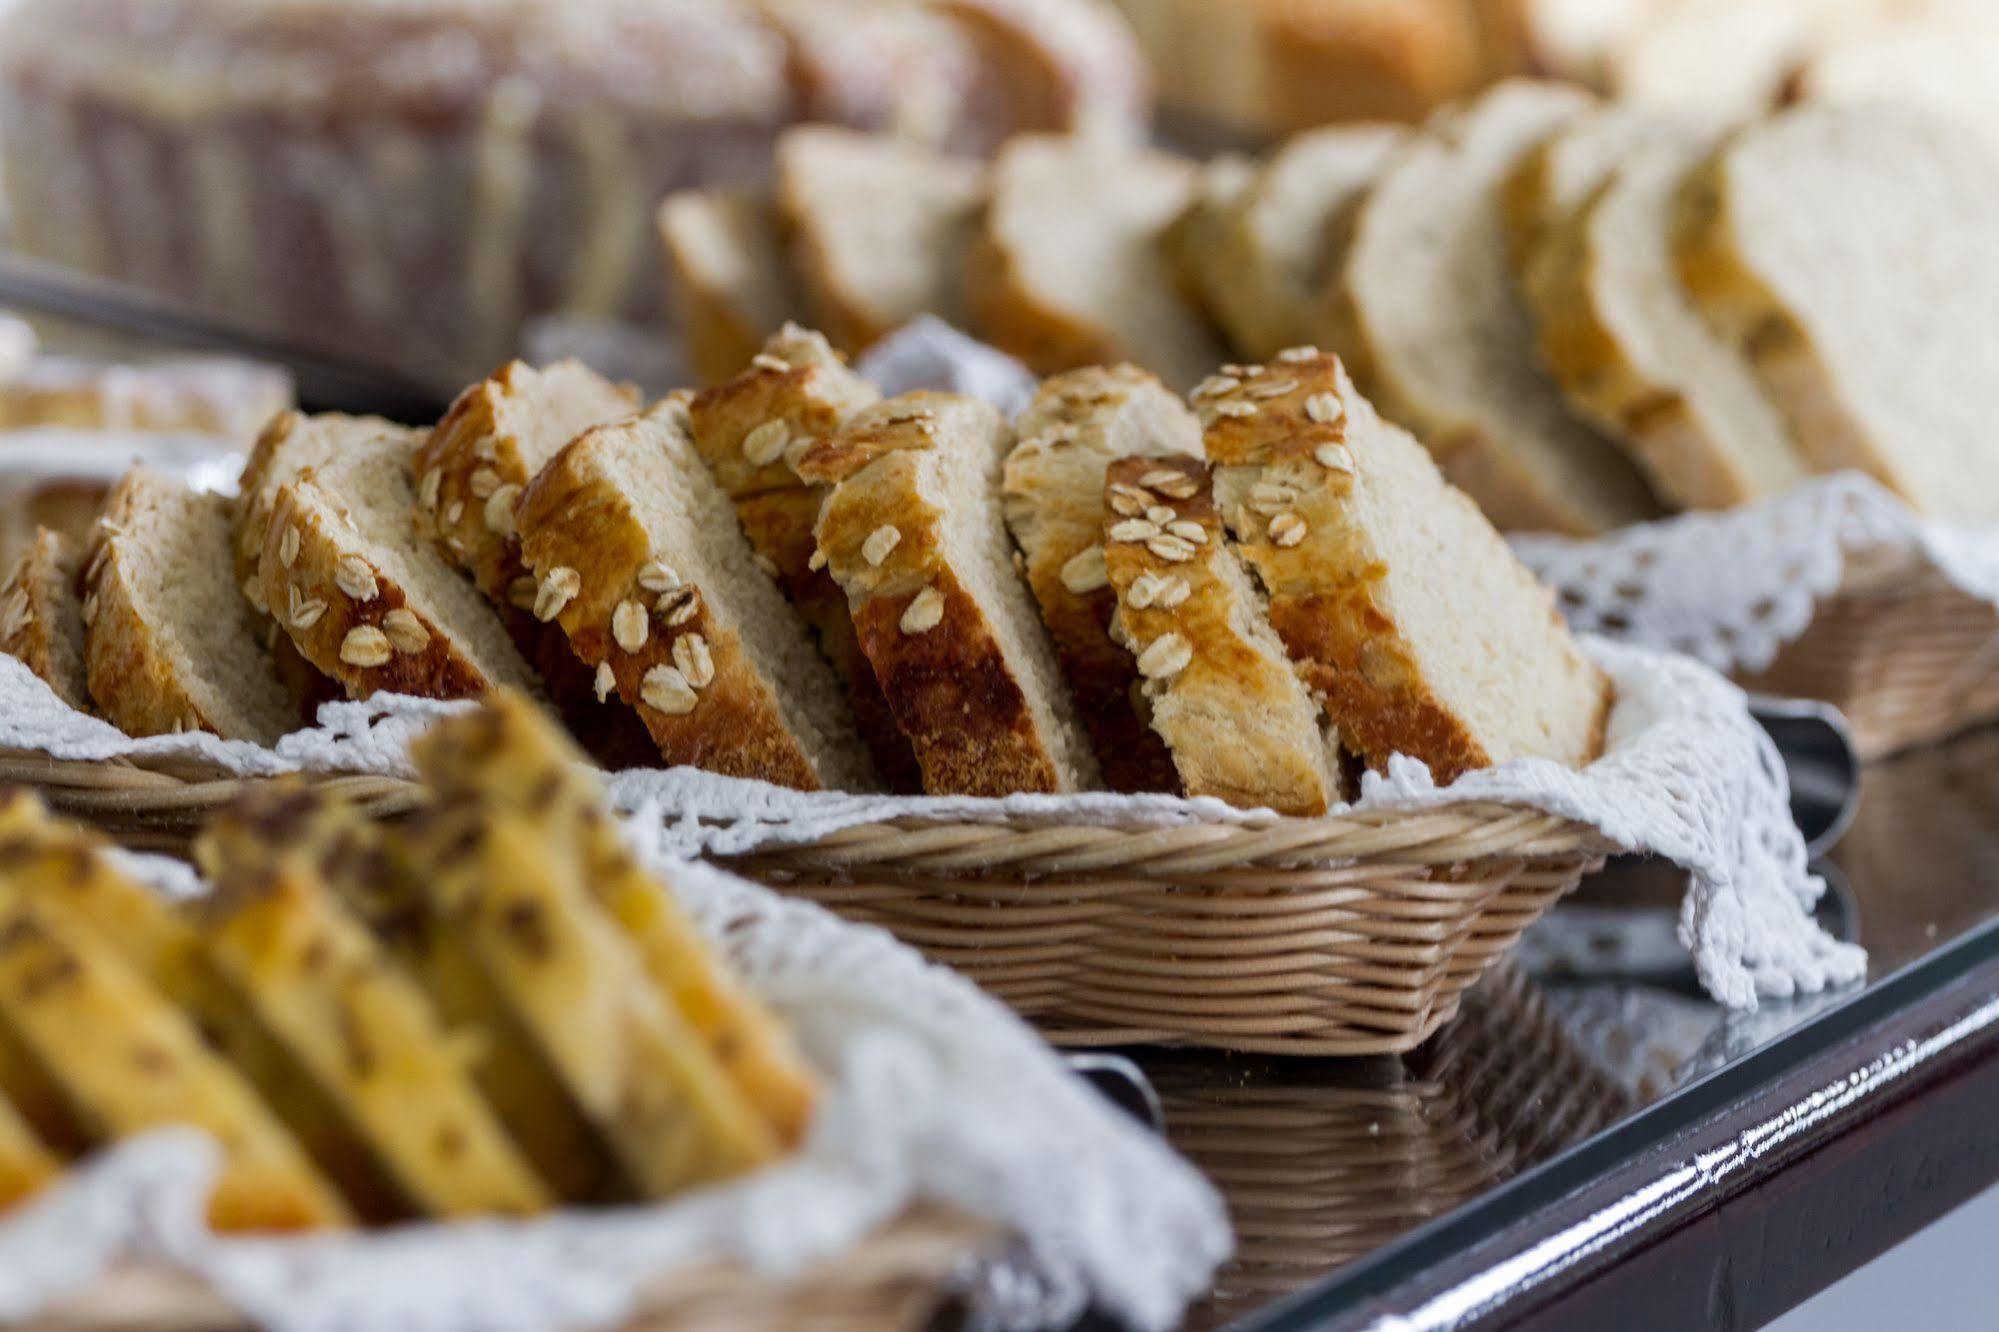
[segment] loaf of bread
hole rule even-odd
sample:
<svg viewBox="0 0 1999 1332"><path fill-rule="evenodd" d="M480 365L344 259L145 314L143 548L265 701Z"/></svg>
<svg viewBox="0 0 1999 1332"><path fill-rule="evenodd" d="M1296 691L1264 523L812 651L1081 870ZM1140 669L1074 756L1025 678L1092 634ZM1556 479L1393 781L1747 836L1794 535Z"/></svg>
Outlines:
<svg viewBox="0 0 1999 1332"><path fill-rule="evenodd" d="M1014 437L997 410L980 400L950 394L920 393L896 398L863 412L836 435L811 445L797 465L802 478L832 486L817 525L818 548L847 596L861 645L921 766L925 790L933 794L1001 795L1094 789L1100 777L1031 596L1016 574L999 496L1002 467Z"/></svg>
<svg viewBox="0 0 1999 1332"><path fill-rule="evenodd" d="M845 594L817 556L815 529L826 488L802 481L791 465L814 440L833 434L855 414L879 401L879 391L848 369L823 336L787 325L765 343L754 361L729 382L695 397L689 405L689 431L705 463L735 504L736 514L757 556L775 570L780 587L816 637L820 649L844 685L861 736L889 790L911 793L921 787L914 753L892 716L873 671L856 637Z"/></svg>
<svg viewBox="0 0 1999 1332"><path fill-rule="evenodd" d="M1118 600L1114 632L1135 660L1151 724L1170 750L1187 795L1216 797L1238 807L1306 817L1323 814L1341 799L1339 741L1264 616L1262 600L1243 566L1227 545L1207 465L1195 458L1118 459L1108 468L1108 496L1137 496L1136 517L1112 509L1103 520L1108 578Z"/></svg>
<svg viewBox="0 0 1999 1332"><path fill-rule="evenodd" d="M1344 261L1332 332L1365 389L1391 418L1416 431L1454 481L1472 494L1500 527L1592 535L1656 515L1658 507L1637 470L1612 443L1572 419L1557 387L1536 360L1528 312L1509 271L1500 197L1502 183L1525 154L1591 108L1584 94L1552 85L1511 81L1436 119L1391 163L1360 207Z"/></svg>
<svg viewBox="0 0 1999 1332"><path fill-rule="evenodd" d="M1173 156L1050 136L1020 136L1009 142L993 166L991 202L965 268L966 297L973 328L985 339L1043 373L1124 361L1139 363L1184 390L1224 358L1219 339L1188 303L1172 275L1165 235L1193 197L1199 173L1190 162Z"/></svg>
<svg viewBox="0 0 1999 1332"><path fill-rule="evenodd" d="M1989 443L1987 398L1999 389L1999 340L1984 332L1999 294L1999 256L1987 242L1988 221L1999 206L1999 166L1984 139L1968 128L1904 108L1821 104L1797 109L1742 131L1723 145L1688 186L1679 235L1680 276L1711 324L1753 362L1808 459L1820 469L1854 468L1871 474L1930 516L1973 522L1999 520L1999 454Z"/></svg>
<svg viewBox="0 0 1999 1332"><path fill-rule="evenodd" d="M1269 597L1270 623L1350 748L1381 770L1398 753L1422 760L1443 784L1472 769L1530 756L1583 766L1601 750L1610 702L1607 679L1572 640L1547 589L1517 559L1470 498L1448 484L1420 443L1378 417L1334 358L1300 351L1270 366L1247 369L1234 385L1219 380L1198 398L1221 509L1241 550Z"/></svg>
<svg viewBox="0 0 1999 1332"><path fill-rule="evenodd" d="M843 352L858 353L920 314L935 314L959 326L965 322L960 287L964 256L987 192L983 164L888 138L821 126L792 130L779 141L776 157L776 196L804 306L813 323Z"/></svg>
<svg viewBox="0 0 1999 1332"><path fill-rule="evenodd" d="M1103 536L1108 467L1126 457L1200 457L1201 426L1182 401L1148 373L1127 366L1076 371L1046 381L1017 423L1019 440L1008 457L1003 476L1003 505L1007 524L1024 557L1024 575L1035 596L1073 697L1076 714L1088 734L1108 789L1127 792L1172 791L1179 786L1171 755L1140 713L1140 679L1132 655L1113 639L1110 625L1118 604L1106 571ZM1111 496L1120 516L1143 517L1148 506L1139 495Z"/></svg>
<svg viewBox="0 0 1999 1332"><path fill-rule="evenodd" d="M669 196L660 206L658 225L666 257L669 300L695 376L702 385L718 384L743 371L764 340L790 321L803 316L803 305L787 265L776 206L768 195L756 190L714 188L686 191Z"/></svg>
<svg viewBox="0 0 1999 1332"><path fill-rule="evenodd" d="M69 706L81 712L91 712L85 657L85 633L78 589L80 559L73 543L41 527L0 592L0 651L19 660Z"/></svg>
<svg viewBox="0 0 1999 1332"><path fill-rule="evenodd" d="M673 400L644 417L591 430L563 449L530 484L517 510L524 559L535 580L535 618L562 625L574 652L595 674L600 699L616 694L637 710L666 762L805 789L866 790L878 783L836 679L737 524L728 496L704 466L687 434L685 402Z"/></svg>
<svg viewBox="0 0 1999 1332"><path fill-rule="evenodd" d="M294 406L291 377L278 367L227 357L178 358L127 364L46 355L0 373L0 431L57 425L79 429L213 435L239 448L254 440L274 416Z"/></svg>
<svg viewBox="0 0 1999 1332"><path fill-rule="evenodd" d="M83 611L87 686L100 714L131 736L145 736L199 729L269 745L296 727L296 710L262 645L259 623L233 578L230 503L217 495L193 493L178 483L143 469L134 469L114 491L85 561Z"/></svg>

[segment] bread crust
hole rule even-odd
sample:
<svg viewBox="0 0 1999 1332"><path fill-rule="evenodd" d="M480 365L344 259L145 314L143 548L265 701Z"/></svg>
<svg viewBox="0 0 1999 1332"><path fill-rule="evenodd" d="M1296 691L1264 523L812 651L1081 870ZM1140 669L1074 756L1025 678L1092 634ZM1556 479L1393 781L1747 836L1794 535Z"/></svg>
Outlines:
<svg viewBox="0 0 1999 1332"><path fill-rule="evenodd" d="M0 1095L0 1214L5 1212L36 1195L61 1173L61 1166L51 1152L42 1144L25 1118L4 1095Z"/></svg>
<svg viewBox="0 0 1999 1332"><path fill-rule="evenodd" d="M803 312L784 258L776 207L769 195L746 189L703 189L670 195L659 207L657 224L666 259L669 303L677 316L697 379L704 387L720 384L743 371L766 338ZM743 271L735 274L715 270L701 250L703 230L740 248L734 258Z"/></svg>
<svg viewBox="0 0 1999 1332"><path fill-rule="evenodd" d="M798 467L805 479L833 484L817 525L818 544L849 602L858 640L922 769L927 793L995 796L1069 789L1050 738L1042 733L1026 691L969 576L950 565L946 529L953 517L935 506L923 490L925 455L944 449L987 450L1007 428L990 405L949 394L917 393L895 399L864 413L838 434L811 446ZM886 526L900 533L892 549L870 560L866 543Z"/></svg>
<svg viewBox="0 0 1999 1332"><path fill-rule="evenodd" d="M966 26L995 71L996 82L1009 102L1009 123L1013 132L1049 131L1126 142L1143 138L1152 105L1151 71L1121 16L1105 0L937 0L937 9Z"/></svg>
<svg viewBox="0 0 1999 1332"><path fill-rule="evenodd" d="M1319 711L1273 634L1256 632L1264 614L1226 541L1207 463L1183 457L1119 459L1108 470L1107 484L1148 496L1147 508L1171 511L1166 524L1107 512L1104 531L1107 571L1118 602L1114 633L1133 655L1151 707L1151 724L1169 746L1187 795L1216 797L1243 809L1269 808L1286 815L1311 817L1325 813L1342 795ZM1176 472L1182 483L1161 488L1147 487L1147 477ZM1144 523L1154 535L1137 534L1134 523ZM1198 529L1199 542L1182 537Z"/></svg>
<svg viewBox="0 0 1999 1332"><path fill-rule="evenodd" d="M0 652L13 656L50 687L61 700L77 711L92 712L84 656L84 626L78 588L80 557L70 540L40 527L0 595Z"/></svg>

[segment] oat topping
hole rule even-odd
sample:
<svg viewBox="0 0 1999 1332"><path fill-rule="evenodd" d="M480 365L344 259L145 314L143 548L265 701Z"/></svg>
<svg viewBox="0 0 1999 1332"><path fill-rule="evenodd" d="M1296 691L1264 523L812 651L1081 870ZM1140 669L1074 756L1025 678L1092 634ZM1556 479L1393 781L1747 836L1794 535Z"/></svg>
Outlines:
<svg viewBox="0 0 1999 1332"><path fill-rule="evenodd" d="M862 547L863 557L870 567L880 567L901 542L902 537L898 527L886 524L876 528L865 540Z"/></svg>
<svg viewBox="0 0 1999 1332"><path fill-rule="evenodd" d="M1148 508L1144 515L1146 520L1162 527L1176 519L1178 515L1172 508L1161 505L1155 505Z"/></svg>
<svg viewBox="0 0 1999 1332"><path fill-rule="evenodd" d="M776 373L789 373L793 368L790 363L772 354L760 352L752 358L751 365L755 368Z"/></svg>
<svg viewBox="0 0 1999 1332"><path fill-rule="evenodd" d="M1205 545L1208 539L1207 531L1200 522L1190 519L1180 519L1167 524L1166 529L1168 534L1198 546Z"/></svg>
<svg viewBox="0 0 1999 1332"><path fill-rule="evenodd" d="M363 669L371 669L387 664L393 656L392 642L380 627L364 625L352 628L344 637L339 650L339 658L343 663Z"/></svg>
<svg viewBox="0 0 1999 1332"><path fill-rule="evenodd" d="M655 607L655 612L668 627L680 627L692 620L699 611L699 596L693 587L682 587L662 595Z"/></svg>
<svg viewBox="0 0 1999 1332"><path fill-rule="evenodd" d="M672 655L675 665L688 685L697 690L707 687L714 679L715 669L708 643L699 633L692 633L677 639L672 646Z"/></svg>
<svg viewBox="0 0 1999 1332"><path fill-rule="evenodd" d="M1114 483L1107 489L1106 502L1116 514L1126 517L1137 517L1144 513L1150 502L1150 497L1142 490L1120 483Z"/></svg>
<svg viewBox="0 0 1999 1332"><path fill-rule="evenodd" d="M1168 498L1179 500L1193 499L1199 492L1199 484L1193 477L1177 472L1166 472L1163 479L1154 484L1154 488ZM1153 472L1154 477L1162 474Z"/></svg>
<svg viewBox="0 0 1999 1332"><path fill-rule="evenodd" d="M899 627L905 635L918 635L926 633L935 628L942 622L945 606L943 595L934 587L926 587L909 603L899 622Z"/></svg>
<svg viewBox="0 0 1999 1332"><path fill-rule="evenodd" d="M827 557L823 549L815 547L808 559L808 571L817 572L826 568L828 561Z"/></svg>
<svg viewBox="0 0 1999 1332"><path fill-rule="evenodd" d="M599 703L606 702L617 686L615 674L608 662L600 662L596 669L594 680L595 695Z"/></svg>
<svg viewBox="0 0 1999 1332"><path fill-rule="evenodd" d="M511 536L517 532L516 506L522 491L522 486L509 484L494 491L486 500L483 516L484 524L488 531L501 536Z"/></svg>
<svg viewBox="0 0 1999 1332"><path fill-rule="evenodd" d="M577 570L564 566L551 569L543 577L538 585L533 613L540 622L547 623L556 619L581 591L581 576Z"/></svg>
<svg viewBox="0 0 1999 1332"><path fill-rule="evenodd" d="M532 611L537 597L537 583L531 575L521 575L511 581L507 590L507 596L509 603L518 609Z"/></svg>
<svg viewBox="0 0 1999 1332"><path fill-rule="evenodd" d="M420 480L418 488L419 503L427 511L435 511L439 502L442 473L436 468L425 470Z"/></svg>
<svg viewBox="0 0 1999 1332"><path fill-rule="evenodd" d="M310 630L323 616L327 609L327 602L316 598L307 598L297 585L288 586L287 618L292 626L301 631Z"/></svg>
<svg viewBox="0 0 1999 1332"><path fill-rule="evenodd" d="M636 653L643 649L649 639L650 629L650 618L644 606L636 600L623 600L615 608L612 619L612 635L617 645L627 653Z"/></svg>
<svg viewBox="0 0 1999 1332"><path fill-rule="evenodd" d="M1220 416L1238 419L1244 419L1256 416L1259 409L1255 403L1241 400L1230 399L1213 404L1213 411Z"/></svg>
<svg viewBox="0 0 1999 1332"><path fill-rule="evenodd" d="M1191 395L1196 401L1220 396L1234 391L1242 387L1242 380L1231 375L1223 374L1209 377L1196 387Z"/></svg>
<svg viewBox="0 0 1999 1332"><path fill-rule="evenodd" d="M1146 519L1132 518L1114 525L1109 529L1108 536L1113 542L1124 543L1142 543L1160 535L1162 530L1159 525Z"/></svg>
<svg viewBox="0 0 1999 1332"><path fill-rule="evenodd" d="M1105 551L1101 546L1094 546L1081 552L1065 563L1061 570L1061 579L1065 588L1076 595L1086 595L1108 585L1108 575Z"/></svg>
<svg viewBox="0 0 1999 1332"><path fill-rule="evenodd" d="M771 420L758 426L747 434L743 442L744 457L755 466L768 466L783 457L786 447L791 441L791 431L783 420Z"/></svg>
<svg viewBox="0 0 1999 1332"><path fill-rule="evenodd" d="M464 502L455 499L446 509L444 515L444 520L447 526L455 526L462 520L464 512Z"/></svg>
<svg viewBox="0 0 1999 1332"><path fill-rule="evenodd" d="M1272 517L1291 510L1300 496L1288 487L1260 481L1252 487L1248 504L1251 510L1265 517Z"/></svg>
<svg viewBox="0 0 1999 1332"><path fill-rule="evenodd" d="M649 670L641 680L640 697L644 704L662 713L679 716L691 713L698 704L698 696L678 669L672 666L660 665Z"/></svg>
<svg viewBox="0 0 1999 1332"><path fill-rule="evenodd" d="M382 626L388 640L395 650L406 655L415 655L425 650L431 639L431 634L418 616L406 608L398 608L389 612L383 619Z"/></svg>
<svg viewBox="0 0 1999 1332"><path fill-rule="evenodd" d="M497 472L487 466L474 470L469 480L469 489L474 498L482 500L489 498L501 485L501 478Z"/></svg>
<svg viewBox="0 0 1999 1332"><path fill-rule="evenodd" d="M1145 543L1148 550L1157 557L1172 563L1187 563L1195 557L1196 549L1192 543L1174 535L1162 534Z"/></svg>
<svg viewBox="0 0 1999 1332"><path fill-rule="evenodd" d="M1189 641L1178 633L1168 633L1153 641L1140 655L1137 662L1139 673L1148 680L1168 680L1180 674L1192 663L1193 651Z"/></svg>
<svg viewBox="0 0 1999 1332"><path fill-rule="evenodd" d="M295 526L288 526L281 537L279 549L280 563L287 569L293 567L299 555L302 541L299 531Z"/></svg>
<svg viewBox="0 0 1999 1332"><path fill-rule="evenodd" d="M1329 443L1319 447L1314 454L1314 460L1329 471L1351 475L1356 472L1356 463L1351 451L1344 445L1336 443Z"/></svg>
<svg viewBox="0 0 1999 1332"><path fill-rule="evenodd" d="M1319 348L1312 346L1296 346L1279 352L1274 360L1288 364L1301 364L1319 359L1322 354Z"/></svg>
<svg viewBox="0 0 1999 1332"><path fill-rule="evenodd" d="M669 592L682 587L682 580L678 572L665 563L655 560L643 565L636 576L640 589L656 594Z"/></svg>
<svg viewBox="0 0 1999 1332"><path fill-rule="evenodd" d="M1253 398L1268 400L1284 396L1297 390L1300 386L1298 381L1294 379L1284 378L1271 380L1260 380L1250 385L1246 391Z"/></svg>
<svg viewBox="0 0 1999 1332"><path fill-rule="evenodd" d="M346 555L337 562L335 572L335 583L341 592L358 602L365 603L375 600L379 594L379 584L374 570L364 559L354 555Z"/></svg>
<svg viewBox="0 0 1999 1332"><path fill-rule="evenodd" d="M1308 532L1307 523L1295 512L1284 512L1271 519L1269 527L1269 535L1272 542L1280 547L1288 548L1295 547L1302 543Z"/></svg>
<svg viewBox="0 0 1999 1332"><path fill-rule="evenodd" d="M1308 397L1305 407L1308 419L1314 423L1330 425L1338 422L1345 416L1345 406L1339 396L1330 392L1321 392Z"/></svg>

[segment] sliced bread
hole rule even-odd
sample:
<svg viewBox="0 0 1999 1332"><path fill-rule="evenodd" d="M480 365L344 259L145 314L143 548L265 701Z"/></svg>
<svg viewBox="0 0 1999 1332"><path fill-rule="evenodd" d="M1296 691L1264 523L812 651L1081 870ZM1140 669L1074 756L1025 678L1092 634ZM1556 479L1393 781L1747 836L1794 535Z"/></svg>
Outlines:
<svg viewBox="0 0 1999 1332"><path fill-rule="evenodd" d="M1526 756L1580 766L1597 757L1610 707L1607 680L1570 637L1550 592L1520 563L1472 500L1446 482L1428 453L1407 433L1382 421L1333 358L1300 352L1272 366L1252 369L1235 388L1219 385L1199 399L1222 512L1239 547L1269 595L1270 622L1349 746L1380 770L1398 753L1421 759L1444 784L1469 770Z"/></svg>
<svg viewBox="0 0 1999 1332"><path fill-rule="evenodd" d="M1103 535L1106 507L1106 474L1111 462L1128 457L1201 456L1201 426L1182 401L1148 373L1128 366L1075 371L1046 381L1017 423L1019 441L1008 456L1003 477L1003 507L1007 523L1025 559L1025 572L1109 789L1123 792L1175 791L1179 784L1170 753L1139 712L1138 674L1131 654L1113 639L1110 627L1117 603L1105 569ZM1116 513L1143 518L1149 501L1135 493L1123 492L1109 497Z"/></svg>
<svg viewBox="0 0 1999 1332"><path fill-rule="evenodd" d="M1207 260L1216 270L1209 289L1224 293L1225 326L1240 354L1264 360L1289 347L1312 341L1321 325L1325 286L1334 271L1348 216L1408 132L1397 126L1336 126L1299 135L1274 154L1228 211L1218 244Z"/></svg>
<svg viewBox="0 0 1999 1332"><path fill-rule="evenodd" d="M713 188L672 194L662 203L657 220L665 253L669 300L697 380L705 385L719 384L744 369L765 338L803 312L785 258L776 206L766 193L744 189Z"/></svg>
<svg viewBox="0 0 1999 1332"><path fill-rule="evenodd" d="M638 711L666 762L803 789L871 790L877 782L836 679L741 530L726 494L702 463L686 431L684 403L675 399L641 418L590 430L561 451L530 484L518 508L524 560L537 582L533 613L544 622L559 622L577 656L594 671L600 698L615 693Z"/></svg>
<svg viewBox="0 0 1999 1332"><path fill-rule="evenodd" d="M1943 117L1959 119L1999 147L1999 91L1991 74L1999 65L1999 13L1985 0L1904 0L1825 38L1793 79L1799 99L1860 103L1884 102L1918 107Z"/></svg>
<svg viewBox="0 0 1999 1332"><path fill-rule="evenodd" d="M233 579L230 503L218 495L193 493L179 482L136 468L116 486L93 538L83 580L86 680L100 714L132 736L197 730L270 745L297 726L297 710L263 646L260 622Z"/></svg>
<svg viewBox="0 0 1999 1332"><path fill-rule="evenodd" d="M1195 165L1177 157L1060 137L1029 135L1012 139L994 164L991 202L965 269L966 294L973 330L1045 375L1090 365L1132 361L1184 390L1225 358L1220 339L1191 306L1173 277L1165 237L1193 197L1200 175Z"/></svg>
<svg viewBox="0 0 1999 1332"><path fill-rule="evenodd" d="M0 1211L7 1211L39 1193L62 1172L60 1162L41 1141L23 1114L8 1100L0 1088Z"/></svg>
<svg viewBox="0 0 1999 1332"><path fill-rule="evenodd" d="M242 447L257 436L273 418L294 405L291 376L274 366L226 357L184 357L129 364L61 356L41 356L0 374L0 431L59 425L78 429L200 434L227 440L232 447Z"/></svg>
<svg viewBox="0 0 1999 1332"><path fill-rule="evenodd" d="M1655 144L1632 153L1591 201L1544 246L1525 287L1536 317L1541 354L1578 412L1618 440L1670 504L1693 509L1726 508L1783 492L1810 474L1805 458L1741 350L1714 334L1690 301L1677 273L1672 237L1676 191L1707 153L1706 137L1697 135L1680 145Z"/></svg>
<svg viewBox="0 0 1999 1332"><path fill-rule="evenodd" d="M1679 0L1660 9L1609 56L1609 88L1619 99L1648 105L1696 110L1728 121L1757 116L1777 104L1816 32L1844 6L1850 8L1855 0ZM1873 6L1881 0L1859 0Z"/></svg>
<svg viewBox="0 0 1999 1332"><path fill-rule="evenodd" d="M789 252L808 313L834 344L850 354L863 350L920 314L934 314L956 324L965 322L959 293L964 252L973 235L987 185L984 165L901 140L825 126L809 126L789 131L778 143L775 166L777 202L789 239Z"/></svg>
<svg viewBox="0 0 1999 1332"><path fill-rule="evenodd" d="M1143 136L1151 111L1151 73L1130 31L1111 0L935 0L938 10L964 25L993 69L994 80L1008 105L1008 121L1016 131L1053 131L1128 143Z"/></svg>
<svg viewBox="0 0 1999 1332"><path fill-rule="evenodd" d="M1112 631L1134 657L1151 726L1170 749L1186 794L1218 798L1238 807L1306 817L1322 814L1341 799L1338 741L1266 619L1261 597L1224 538L1208 466L1196 458L1117 459L1108 469L1109 495L1141 497L1138 516L1107 512L1103 530L1107 572L1118 603Z"/></svg>
<svg viewBox="0 0 1999 1332"><path fill-rule="evenodd" d="M80 558L71 541L40 527L0 595L0 651L19 660L69 706L81 712L91 712L84 648L85 634L78 586Z"/></svg>
<svg viewBox="0 0 1999 1332"><path fill-rule="evenodd" d="M1554 243L1571 220L1591 200L1626 158L1650 145L1685 142L1692 132L1689 121L1646 108L1606 105L1579 116L1523 156L1504 183L1502 196L1509 260L1523 285L1532 281L1532 270L1542 251Z"/></svg>
<svg viewBox="0 0 1999 1332"><path fill-rule="evenodd" d="M768 341L742 375L691 400L687 422L697 450L735 504L736 514L759 559L768 562L785 594L813 632L822 651L845 686L859 731L889 789L904 792L920 790L920 773L855 634L845 595L818 558L814 530L826 489L801 480L791 465L813 441L833 433L855 414L880 400L879 391L850 371L823 336L788 325Z"/></svg>
<svg viewBox="0 0 1999 1332"><path fill-rule="evenodd" d="M1812 464L1821 469L1855 468L1873 475L1930 516L1967 521L1999 520L1999 450L1991 446L1990 423L1999 409L1999 337L1992 314L1999 306L1999 253L1990 242L1991 219L1999 213L1999 162L1975 131L1901 107L1814 105L1794 110L1740 132L1711 157L1683 196L1679 254L1681 276L1710 323L1753 361Z"/></svg>
<svg viewBox="0 0 1999 1332"><path fill-rule="evenodd" d="M1094 789L1098 767L1062 683L1060 668L1027 589L1017 575L1000 502L1000 473L1014 437L997 410L977 398L920 392L891 400L862 413L839 433L807 449L797 469L806 480L832 485L817 526L818 547L847 596L860 643L922 768L924 787L931 794L1003 795Z"/></svg>
<svg viewBox="0 0 1999 1332"><path fill-rule="evenodd" d="M1338 343L1365 387L1394 419L1417 432L1453 480L1471 493L1501 527L1590 535L1653 516L1659 509L1637 470L1611 442L1571 418L1559 390L1535 359L1529 315L1508 268L1500 186L1524 155L1591 108L1591 99L1574 89L1517 81L1501 85L1470 104L1438 115L1390 164L1358 211L1336 298Z"/></svg>
<svg viewBox="0 0 1999 1332"><path fill-rule="evenodd" d="M419 496L409 471L416 435L396 431L350 442L339 455L302 472L275 492L258 567L263 600L301 655L357 699L384 692L445 699L472 697L502 685L538 691L538 685L493 608L416 527Z"/></svg>
<svg viewBox="0 0 1999 1332"><path fill-rule="evenodd" d="M1188 202L1161 240L1177 279L1190 305L1226 335L1232 327L1232 307L1236 303L1240 286L1234 273L1217 260L1235 207L1261 170L1256 160L1237 154L1222 154L1203 164Z"/></svg>

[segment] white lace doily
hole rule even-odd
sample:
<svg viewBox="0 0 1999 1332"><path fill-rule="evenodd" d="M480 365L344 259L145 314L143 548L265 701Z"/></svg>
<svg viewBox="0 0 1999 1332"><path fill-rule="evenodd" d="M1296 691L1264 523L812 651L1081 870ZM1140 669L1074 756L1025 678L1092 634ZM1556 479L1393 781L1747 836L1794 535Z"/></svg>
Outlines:
<svg viewBox="0 0 1999 1332"><path fill-rule="evenodd" d="M284 1238L216 1237L202 1218L216 1157L209 1139L188 1130L161 1131L114 1148L0 1224L0 1322L25 1318L130 1257L168 1263L202 1275L228 1302L277 1332L422 1329L426 1332L526 1332L607 1326L628 1317L642 1283L696 1260L732 1257L776 1278L848 1249L918 1199L939 1202L1006 1226L1020 1237L1023 1255L997 1279L966 1273L979 1315L992 1326L1064 1326L1091 1302L1141 1328L1165 1329L1207 1285L1232 1244L1221 1199L1195 1170L1071 1074L1024 1024L974 987L886 936L705 867L653 861L750 986L782 1014L828 1083L806 1145L794 1158L739 1181L662 1206L559 1214L541 1220L414 1226L370 1234ZM131 857L169 892L186 891L185 868Z"/></svg>
<svg viewBox="0 0 1999 1332"><path fill-rule="evenodd" d="M1999 527L1981 528L1924 521L1880 484L1858 473L1815 479L1781 496L1728 512L1687 514L1588 540L1538 536L1514 538L1515 551L1560 594L1564 611L1576 627L1662 650L1683 652L1728 673L1761 671L1810 627L1819 604L1846 586L1904 578L1928 566L1968 595L1999 604Z"/></svg>

